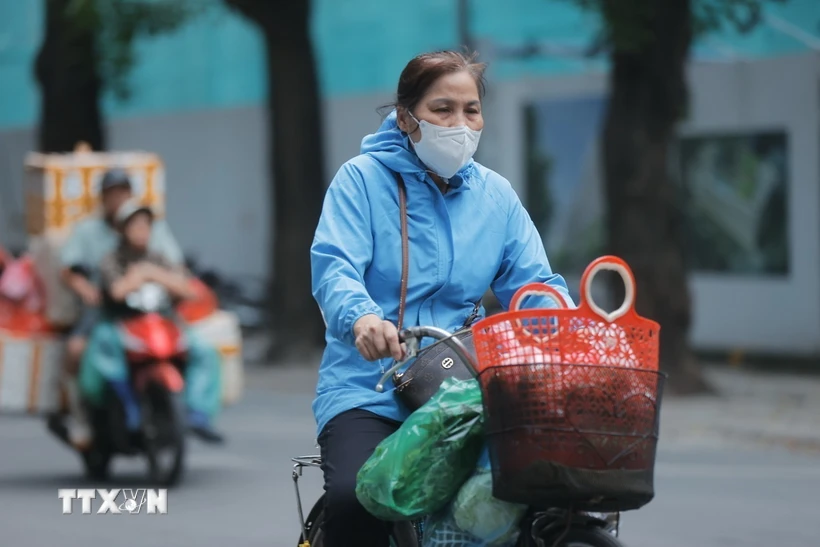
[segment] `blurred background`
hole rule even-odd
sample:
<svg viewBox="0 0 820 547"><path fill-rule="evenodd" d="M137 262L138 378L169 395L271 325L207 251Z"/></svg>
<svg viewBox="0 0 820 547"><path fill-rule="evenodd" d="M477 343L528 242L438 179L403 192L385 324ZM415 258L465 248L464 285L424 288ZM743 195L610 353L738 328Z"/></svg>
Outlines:
<svg viewBox="0 0 820 547"><path fill-rule="evenodd" d="M382 121L378 109L392 100L400 71L413 56L425 51L468 46L489 64L484 133L476 159L509 179L538 227L554 270L565 276L576 299L581 272L594 257L611 252L629 261L638 280L638 310L663 325L662 363L672 388L662 428L657 501L625 519L623 539L631 546L817 545L820 529L810 509L820 483L820 387L814 373L820 371L820 8L819 0L417 0L413 2L362 0L0 0L0 256L34 256L37 274L45 280L45 308L62 298L51 260L71 225L92 211L102 164L131 163L142 196L161 208L195 272L219 298L220 317L208 324L232 372L224 423L228 447L193 451L190 478L171 501L171 515L125 523L100 516L60 516L54 490L84 484L76 456L48 436L39 416L59 395L31 402L32 385L53 379L24 358L0 355L0 533L12 534L3 545L84 544L98 537L121 544L216 545L228 540L248 545L294 545L299 532L287 458L312 449L313 425L310 407L322 332L321 319L310 294L308 251L327 183ZM37 153L73 153L81 141L106 154L90 161L87 179ZM311 504L321 485L318 470L306 478L306 504ZM140 462L123 461L121 476L139 477ZM59 343L59 335L37 333L31 344ZM61 198L71 212L53 219ZM44 313L52 324L61 312Z"/></svg>

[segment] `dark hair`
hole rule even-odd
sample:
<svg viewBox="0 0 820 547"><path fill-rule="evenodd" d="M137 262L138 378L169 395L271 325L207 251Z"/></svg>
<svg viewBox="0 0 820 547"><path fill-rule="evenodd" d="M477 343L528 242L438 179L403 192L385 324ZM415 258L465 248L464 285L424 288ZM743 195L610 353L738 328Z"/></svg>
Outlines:
<svg viewBox="0 0 820 547"><path fill-rule="evenodd" d="M395 102L381 108L401 108L412 111L433 84L442 76L463 71L468 72L474 79L478 89L480 99L484 97L486 86L484 76L487 64L476 62L477 53L464 54L457 51L446 50L421 54L412 59L404 68L399 78Z"/></svg>

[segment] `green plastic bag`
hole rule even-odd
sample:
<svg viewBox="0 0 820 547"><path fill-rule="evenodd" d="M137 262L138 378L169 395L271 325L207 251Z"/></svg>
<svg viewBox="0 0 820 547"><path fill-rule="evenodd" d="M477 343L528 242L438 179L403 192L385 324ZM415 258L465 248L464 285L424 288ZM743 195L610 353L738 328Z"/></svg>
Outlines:
<svg viewBox="0 0 820 547"><path fill-rule="evenodd" d="M480 386L475 379L463 381L448 378L442 384L438 392L423 406L414 412L395 433L380 443L373 454L358 472L356 493L360 502L371 514L383 520L413 520L437 511L448 504L474 470L483 447L483 412Z"/></svg>

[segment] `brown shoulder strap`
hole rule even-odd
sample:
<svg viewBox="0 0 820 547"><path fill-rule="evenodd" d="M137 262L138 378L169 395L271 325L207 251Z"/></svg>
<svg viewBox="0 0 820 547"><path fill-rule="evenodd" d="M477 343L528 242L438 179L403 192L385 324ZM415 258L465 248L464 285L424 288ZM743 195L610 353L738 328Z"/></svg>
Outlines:
<svg viewBox="0 0 820 547"><path fill-rule="evenodd" d="M398 185L398 191L401 227L402 259L402 266L398 321L397 328L399 331L402 329L406 304L409 267L409 246L407 222L406 188L402 177L400 173L394 172Z"/></svg>
<svg viewBox="0 0 820 547"><path fill-rule="evenodd" d="M402 266L399 307L399 312L397 328L399 331L402 329L406 304L408 286L409 266L409 245L407 211L406 200L407 202L405 183L400 173L394 171L394 175L397 181L399 202L401 229L402 259ZM481 299L474 306L472 312L465 322L463 328L468 328L479 314Z"/></svg>

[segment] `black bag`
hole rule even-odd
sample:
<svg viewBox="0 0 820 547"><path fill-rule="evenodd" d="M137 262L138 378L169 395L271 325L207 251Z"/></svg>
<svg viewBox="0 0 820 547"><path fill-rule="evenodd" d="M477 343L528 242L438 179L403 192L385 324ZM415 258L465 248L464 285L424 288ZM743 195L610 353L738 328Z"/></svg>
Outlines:
<svg viewBox="0 0 820 547"><path fill-rule="evenodd" d="M392 376L397 394L402 403L412 411L416 410L428 401L438 390L445 379L454 377L463 380L472 379L473 375L468 366L444 341L437 341L420 352L412 364L403 372L397 372ZM407 231L406 190L401 174L395 173L399 189L399 202L401 218L402 268L398 325L398 330L402 329L403 319L406 301L409 264L409 243ZM480 302L478 302L460 330L455 335L465 346L471 356L475 357L472 331L470 327L479 314Z"/></svg>
<svg viewBox="0 0 820 547"><path fill-rule="evenodd" d="M473 375L466 364L453 350L440 340L429 346L419 353L414 362L403 372L396 372L392 378L399 398L411 411L415 411L429 400L438 390L445 379L453 377L462 380L472 379ZM471 355L475 355L472 332L469 328L458 331L455 335L464 345Z"/></svg>

